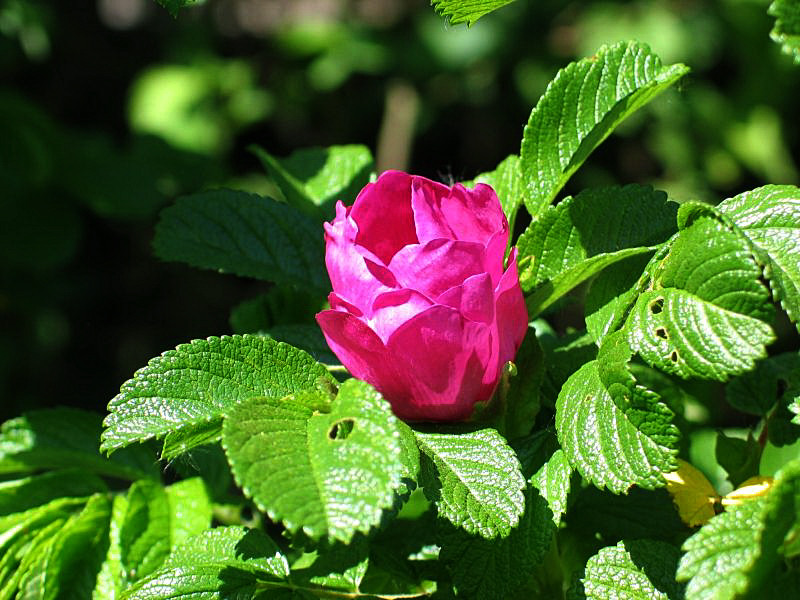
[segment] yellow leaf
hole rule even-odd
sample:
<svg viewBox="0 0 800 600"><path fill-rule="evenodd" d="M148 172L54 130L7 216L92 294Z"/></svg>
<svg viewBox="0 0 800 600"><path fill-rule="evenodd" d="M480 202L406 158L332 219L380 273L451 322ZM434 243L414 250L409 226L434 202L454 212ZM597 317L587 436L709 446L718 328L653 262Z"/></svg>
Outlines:
<svg viewBox="0 0 800 600"><path fill-rule="evenodd" d="M744 481L740 487L734 490L722 498L722 505L726 507L740 504L744 501L762 496L769 491L773 483L773 478L766 476L755 476Z"/></svg>
<svg viewBox="0 0 800 600"><path fill-rule="evenodd" d="M679 470L664 475L667 485L667 489L678 510L679 515L683 522L691 527L704 524L715 515L715 505L720 498L716 491L706 477L697 469L685 461L678 459Z"/></svg>

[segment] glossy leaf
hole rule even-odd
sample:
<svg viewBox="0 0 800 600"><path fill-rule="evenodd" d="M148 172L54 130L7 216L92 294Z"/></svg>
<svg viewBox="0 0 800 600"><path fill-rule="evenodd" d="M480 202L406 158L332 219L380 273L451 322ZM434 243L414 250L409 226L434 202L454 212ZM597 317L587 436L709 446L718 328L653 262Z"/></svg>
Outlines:
<svg viewBox="0 0 800 600"><path fill-rule="evenodd" d="M483 16L505 5L510 3L515 0L431 0L431 3L439 14L449 19L450 23L455 24L465 23L469 26Z"/></svg>

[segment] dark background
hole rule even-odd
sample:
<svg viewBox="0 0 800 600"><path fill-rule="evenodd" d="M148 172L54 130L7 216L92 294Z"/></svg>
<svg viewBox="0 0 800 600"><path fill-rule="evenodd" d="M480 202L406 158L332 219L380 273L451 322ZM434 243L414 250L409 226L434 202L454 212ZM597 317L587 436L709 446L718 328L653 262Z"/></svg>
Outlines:
<svg viewBox="0 0 800 600"><path fill-rule="evenodd" d="M774 21L761 1L576 2L520 0L466 28L446 24L424 0L210 0L173 18L152 0L51 1L0 0L0 416L5 419L31 408L63 404L103 410L122 382L154 355L191 339L230 333L229 309L267 289L266 284L160 262L151 256L150 244L159 209L181 194L221 185L269 194L273 189L247 145L255 143L280 157L304 146L361 143L373 149L379 168L401 168L442 181L470 179L517 151L529 112L555 72L575 58L591 55L601 44L635 38L650 44L666 62L684 62L693 69L688 79L629 120L576 175L567 193L591 184L652 182L678 201L700 199L713 202L768 182L797 184L800 161L800 71L768 36Z"/></svg>

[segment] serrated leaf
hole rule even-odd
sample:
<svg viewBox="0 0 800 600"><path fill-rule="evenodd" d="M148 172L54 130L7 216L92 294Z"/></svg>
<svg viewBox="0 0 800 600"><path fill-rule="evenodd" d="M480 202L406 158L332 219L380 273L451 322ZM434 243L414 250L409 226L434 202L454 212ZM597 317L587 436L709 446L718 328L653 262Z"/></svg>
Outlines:
<svg viewBox="0 0 800 600"><path fill-rule="evenodd" d="M726 400L732 406L741 411L762 417L767 416L777 402L789 389L800 383L800 355L792 352L774 356L759 362L754 369L730 381L726 388Z"/></svg>
<svg viewBox="0 0 800 600"><path fill-rule="evenodd" d="M210 269L307 289L322 296L329 291L330 285L324 266L324 247L322 231L317 222L289 205L264 197L240 191L220 189L182 197L161 212L153 243L155 254L163 260L183 262L195 267Z"/></svg>
<svg viewBox="0 0 800 600"><path fill-rule="evenodd" d="M599 552L590 558L580 579L567 595L568 600L619 598L650 600L678 600L684 597L683 586L675 582L674 577L680 555L678 548L660 541L640 539L619 541L615 546L602 548Z"/></svg>
<svg viewBox="0 0 800 600"><path fill-rule="evenodd" d="M670 245L668 254L656 267L653 274L652 290L640 295L625 327L632 347L652 366L684 378L695 377L725 381L728 377L752 369L756 360L766 355L765 345L775 339L772 330L766 322L772 319L774 311L769 299L769 292L760 280L761 272L745 239L712 212L713 207L683 204L679 212L679 225L686 225Z"/></svg>
<svg viewBox="0 0 800 600"><path fill-rule="evenodd" d="M645 45L637 42L624 42L610 46L603 46L594 56L571 64L557 74L533 110L525 128L520 155L527 188L526 207L535 220L554 199L567 181L599 144L628 116L673 84L688 72L688 68L681 64L663 66L660 59Z"/></svg>
<svg viewBox="0 0 800 600"><path fill-rule="evenodd" d="M522 204L525 191L519 156L515 155L510 155L499 164L495 170L477 175L472 184L484 183L492 187L496 193L509 223L509 231L513 234L517 211Z"/></svg>
<svg viewBox="0 0 800 600"><path fill-rule="evenodd" d="M548 207L526 230L516 243L520 259L520 282L523 290L529 291L549 281L554 288L557 280L568 290L604 268L632 254L651 251L649 247L665 242L676 229L677 204L668 201L666 194L647 186L630 185L585 190L576 196L567 198L554 207ZM569 271L574 271L566 283L561 281ZM532 258L526 267L526 257Z"/></svg>
<svg viewBox="0 0 800 600"><path fill-rule="evenodd" d="M274 180L289 203L313 218L322 220L333 218L335 201L340 200L347 205L351 205L359 192L368 182L374 165L371 153L367 147L360 145L343 145L324 148L307 148L296 151L287 158L279 159L257 146L251 146L251 150L258 156L270 177Z"/></svg>
<svg viewBox="0 0 800 600"><path fill-rule="evenodd" d="M27 412L21 416L3 423L0 433L0 473L26 472L43 469L78 468L103 475L133 480L144 477L158 477L158 468L154 456L149 450L139 447L117 453L110 459L105 458L98 452L99 440L102 430L102 416L92 412L69 408L55 408Z"/></svg>
<svg viewBox="0 0 800 600"><path fill-rule="evenodd" d="M800 1L796 0L776 0L770 5L768 13L776 18L775 24L770 33L771 38L782 46L782 50L785 54L793 56L795 63L800 64Z"/></svg>
<svg viewBox="0 0 800 600"><path fill-rule="evenodd" d="M0 482L0 516L9 515L13 513L20 513L47 503L59 497L70 497L77 498L90 496L98 492L107 491L107 487L102 479L90 473L77 469L65 469L17 479Z"/></svg>
<svg viewBox="0 0 800 600"><path fill-rule="evenodd" d="M431 0L431 3L437 13L449 19L450 24L456 24L465 23L469 26L485 15L515 0Z"/></svg>
<svg viewBox="0 0 800 600"><path fill-rule="evenodd" d="M495 429L479 429L465 432L431 433L415 432L420 451L428 460L423 460L420 481L428 498L436 503L439 515L469 533L487 538L505 537L518 522L525 509L525 501L523 493L525 482L518 459L503 437Z"/></svg>
<svg viewBox="0 0 800 600"><path fill-rule="evenodd" d="M328 412L315 411L300 399L289 397L282 399L258 398L238 405L226 417L223 429L223 444L237 482L259 507L276 520L281 520L291 532L300 529L314 539L325 537L347 543L357 531L366 532L380 521L383 510L391 507L405 471L398 423L386 401L366 383L351 379L342 385Z"/></svg>
<svg viewBox="0 0 800 600"><path fill-rule="evenodd" d="M255 574L249 571L225 566L200 564L187 568L176 568L158 571L125 591L123 598L127 600L162 600L166 598L173 600L221 600L226 599L247 600L257 598L257 592L263 588ZM272 591L269 597L282 600L297 597L289 593L284 596ZM281 587L286 587L284 583Z"/></svg>
<svg viewBox="0 0 800 600"><path fill-rule="evenodd" d="M212 505L202 478L196 477L181 481L167 487L166 491L170 514L170 543L172 547L183 542L187 538L203 531L211 525L212 513Z"/></svg>
<svg viewBox="0 0 800 600"><path fill-rule="evenodd" d="M246 335L198 340L180 346L153 359L122 386L120 393L109 404L109 413L104 422L101 450L110 452L131 443L169 434L180 434L180 440L172 439L168 458L200 444L219 439L222 417L236 404L255 396L280 397L306 389L323 389L332 385L334 381L325 368L300 349L259 336Z"/></svg>
<svg viewBox="0 0 800 600"><path fill-rule="evenodd" d="M712 519L683 544L684 555L680 562L677 577L678 581L688 581L686 597L690 600L726 600L752 594L754 598L767 582L778 575L782 554L791 548L791 530L797 531L800 502L800 461L791 462L778 474L769 494L732 506Z"/></svg>
<svg viewBox="0 0 800 600"><path fill-rule="evenodd" d="M150 574L158 568L170 552L170 504L165 490L158 482L143 480L133 484L128 492L126 511L120 529L120 557L125 583L130 584Z"/></svg>
<svg viewBox="0 0 800 600"><path fill-rule="evenodd" d="M519 521L505 537L491 540L476 534L472 534L444 523L437 537L441 550L439 557L450 572L460 595L471 598L504 600L513 593L530 587L532 568L541 562L550 545L555 528L553 516L546 501L533 486L527 486L524 494L525 510Z"/></svg>
<svg viewBox="0 0 800 600"><path fill-rule="evenodd" d="M739 195L723 202L716 208L739 227L748 240L763 252L765 265L764 273L769 283L774 300L779 301L800 332L800 188L786 185L768 185ZM797 20L800 21L800 3L796 3Z"/></svg>
<svg viewBox="0 0 800 600"><path fill-rule="evenodd" d="M671 422L673 414L660 400L658 395L638 385L625 366L630 356L630 350L617 335L613 342L610 337L601 349L597 360L587 363L571 376L562 389L556 404L556 428L560 444L571 465L596 486L605 487L615 493L625 493L633 484L648 489L664 486L661 474L675 469L675 454L680 434Z"/></svg>
<svg viewBox="0 0 800 600"><path fill-rule="evenodd" d="M542 467L532 476L530 483L538 490L540 495L546 500L552 514L554 524L558 526L567 510L567 497L569 493L572 470L563 451L558 448Z"/></svg>
<svg viewBox="0 0 800 600"><path fill-rule="evenodd" d="M108 545L107 535L111 506L110 498L103 493L91 497L81 512L71 516L52 536L39 555L28 566L19 582L19 597L33 599L50 600L66 597L80 598L89 596L95 586L95 581Z"/></svg>

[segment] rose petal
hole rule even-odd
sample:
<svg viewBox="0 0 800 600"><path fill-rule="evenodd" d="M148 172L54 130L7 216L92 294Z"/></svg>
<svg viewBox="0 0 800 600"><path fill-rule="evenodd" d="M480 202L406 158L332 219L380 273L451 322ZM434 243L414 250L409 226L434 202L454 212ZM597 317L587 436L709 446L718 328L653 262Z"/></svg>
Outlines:
<svg viewBox="0 0 800 600"><path fill-rule="evenodd" d="M376 332L385 344L393 332L404 323L422 311L432 306L432 302L420 293L409 289L402 289L381 294L374 300L372 317L367 321L371 329Z"/></svg>
<svg viewBox="0 0 800 600"><path fill-rule="evenodd" d="M402 387L410 391L410 397L401 402L388 397L396 414L401 418L413 420L453 420L466 418L471 413L474 402L481 399L486 387L483 382L484 369L474 346L469 334L474 327L466 328L462 316L454 309L439 305L423 311L399 327L390 337L386 347L398 375L403 381Z"/></svg>
<svg viewBox="0 0 800 600"><path fill-rule="evenodd" d="M388 266L401 286L417 290L434 299L451 287L461 284L467 278L484 272L484 247L478 243L437 239L422 245L414 245L405 247L396 254Z"/></svg>
<svg viewBox="0 0 800 600"><path fill-rule="evenodd" d="M352 375L371 384L387 397L391 396L402 399L406 397L406 392L398 386L399 382L392 364L387 358L387 352L382 340L363 321L348 313L335 310L326 310L317 314L316 318L330 348Z"/></svg>
<svg viewBox="0 0 800 600"><path fill-rule="evenodd" d="M386 171L373 183L368 185L361 191L351 209L350 215L359 230L354 241L368 250L380 259L387 266L395 253L406 245L418 243L411 205L411 175L396 171Z"/></svg>
<svg viewBox="0 0 800 600"><path fill-rule="evenodd" d="M413 208L417 235L421 243L438 238L442 238L474 242L486 245L494 234L503 233L505 238L502 244L504 248L507 243L508 231L508 223L496 194L492 188L484 184L477 184L472 191L457 183L451 189L422 177L414 177L412 183L411 203Z"/></svg>
<svg viewBox="0 0 800 600"><path fill-rule="evenodd" d="M328 301L331 309L350 313L357 317L362 317L363 313L359 308L343 299L334 292L331 292L328 296Z"/></svg>
<svg viewBox="0 0 800 600"><path fill-rule="evenodd" d="M497 318L497 329L500 341L499 355L501 366L514 358L528 330L528 315L523 294L519 286L516 259L516 249L513 249L509 257L509 265L495 291L495 307Z"/></svg>
<svg viewBox="0 0 800 600"><path fill-rule="evenodd" d="M381 261L367 250L356 245L355 240L357 233L355 224L347 213L347 208L339 201L336 207L336 216L333 222L325 224L326 254L325 260L333 290L341 298L358 307L362 313L370 314L373 299L380 293L393 288L386 285L386 279L377 278L367 261L374 264Z"/></svg>
<svg viewBox="0 0 800 600"><path fill-rule="evenodd" d="M464 317L472 321L490 323L494 320L494 309L495 295L490 276L487 272L467 278L462 284L449 289L436 299L436 303L450 306L459 310Z"/></svg>

